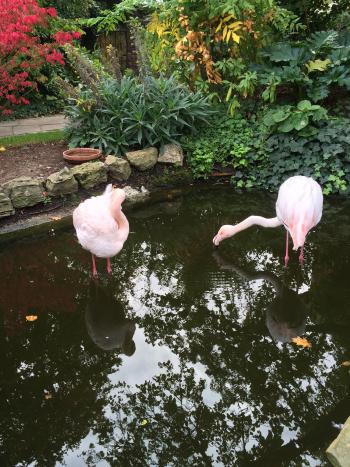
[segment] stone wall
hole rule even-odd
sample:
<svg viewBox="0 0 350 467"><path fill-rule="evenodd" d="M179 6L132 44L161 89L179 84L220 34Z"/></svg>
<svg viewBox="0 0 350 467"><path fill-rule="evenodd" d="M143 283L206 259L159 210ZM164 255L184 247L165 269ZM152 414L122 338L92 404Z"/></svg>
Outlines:
<svg viewBox="0 0 350 467"><path fill-rule="evenodd" d="M82 163L71 168L65 167L60 171L52 174L44 180L34 177L19 177L0 185L0 218L11 216L15 214L16 209L21 209L48 202L53 198L67 196L77 193L80 188L87 190L91 189L102 184L106 184L108 180L120 182L126 182L131 175L132 170L145 171L152 169L157 163L183 166L183 152L181 147L173 144L164 146L159 155L157 148L147 148L143 150L130 152L123 158L111 155L107 156L104 162L98 161Z"/></svg>

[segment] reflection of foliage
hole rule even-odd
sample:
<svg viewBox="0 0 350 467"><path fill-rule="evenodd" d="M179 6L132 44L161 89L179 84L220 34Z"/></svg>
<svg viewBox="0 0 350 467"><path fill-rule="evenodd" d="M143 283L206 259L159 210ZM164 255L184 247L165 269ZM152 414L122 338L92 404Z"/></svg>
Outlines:
<svg viewBox="0 0 350 467"><path fill-rule="evenodd" d="M209 465L211 457L207 452L209 441L208 433L212 432L214 428L213 423L214 419L212 410L203 402L202 395L204 388L204 381L195 382L194 369L182 368L180 372L174 372L169 362L162 365L163 372L152 380L146 382L138 387L136 392L130 391L124 386L119 387L120 392L109 401L113 410L112 415L113 419L117 420L117 428L113 435L117 441L109 446L108 454L105 459L113 464L113 460L117 458L120 465ZM96 457L91 464L96 465Z"/></svg>
<svg viewBox="0 0 350 467"><path fill-rule="evenodd" d="M140 328L135 334L136 352L122 364L118 355L100 351L88 337L82 313L89 305L88 255L69 240L70 233L47 239L9 246L0 253L1 269L8 274L13 264L10 256L30 258L18 273L22 279L12 285L12 291L34 277L36 290L44 284L65 282L76 298L77 312L64 314L51 298L50 292L46 295L47 307L39 312L36 322L22 324L21 334L9 336L0 328L0 349L4 358L0 377L2 453L14 465L37 460L40 465L51 465L92 432L100 447L91 445L84 457L86 464L95 465L103 457L112 465L215 465L216 461L228 465L242 465L257 462L291 439L312 439L302 445L307 451L314 442L317 448L311 451L320 460L318 432L313 431L315 423L342 401L348 389L348 369L338 364L349 358L348 330L350 326L348 310L348 239L349 207L345 205L332 207L337 217L328 216L329 204L325 208L325 221L307 243L305 268L302 272L295 263L284 273L280 259L284 237L281 230L251 230L220 246L220 255L235 266L238 273L229 269L220 270L212 255L211 239L218 225L229 221L233 223L258 210L267 217L273 210L273 200L257 194L241 197L230 190L192 191L189 196L128 213L133 234L122 253L113 263L113 277L103 286L108 298L100 303L113 312L116 301L124 309L130 309L129 318L138 322L146 339L145 355L140 355L137 340L141 333ZM312 349L303 349L289 343L284 345L272 342L265 325L266 314L276 297L271 283L260 278L262 271L274 276L298 298L292 303L305 305L309 318L305 336L312 344ZM151 368L154 349L160 361L165 350L172 360L157 371L142 367L146 378L136 386L127 380L140 372L139 364L143 356ZM307 465L298 451L290 465ZM250 282L241 277L238 269L246 272ZM131 361L133 374L123 371ZM99 299L92 304L97 316ZM49 391L53 398L45 399L43 391ZM39 270L46 264L47 268L40 277ZM10 298L1 307L11 307Z"/></svg>

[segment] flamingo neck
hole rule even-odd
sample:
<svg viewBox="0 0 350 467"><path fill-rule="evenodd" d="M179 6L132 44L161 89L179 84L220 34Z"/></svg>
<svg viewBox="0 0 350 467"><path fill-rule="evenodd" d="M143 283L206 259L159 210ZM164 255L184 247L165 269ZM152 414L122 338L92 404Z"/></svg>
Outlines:
<svg viewBox="0 0 350 467"><path fill-rule="evenodd" d="M129 223L126 217L122 211L120 207L119 210L115 213L118 215L114 216L113 216L116 221L118 225L118 229L120 232L123 231L129 230Z"/></svg>
<svg viewBox="0 0 350 467"><path fill-rule="evenodd" d="M277 217L273 218L265 218L260 216L256 216L252 215L254 216L250 216L241 222L232 227L234 231L232 234L233 235L254 225L258 225L267 228L274 228L279 226L283 224L281 223Z"/></svg>

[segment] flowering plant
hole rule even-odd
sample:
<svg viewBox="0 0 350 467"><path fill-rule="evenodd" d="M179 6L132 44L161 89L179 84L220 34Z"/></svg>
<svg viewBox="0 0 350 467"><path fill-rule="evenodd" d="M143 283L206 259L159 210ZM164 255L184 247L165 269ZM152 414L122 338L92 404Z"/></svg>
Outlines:
<svg viewBox="0 0 350 467"><path fill-rule="evenodd" d="M39 37L38 30L42 29L47 30L51 21L57 16L56 9L40 7L37 0L0 0L0 114L4 115L12 113L13 105L29 105L28 93L37 90L37 83L36 78L40 73L40 69L47 63L56 66L64 66L64 58L58 47L81 37L79 32L71 32L59 31L44 39Z"/></svg>

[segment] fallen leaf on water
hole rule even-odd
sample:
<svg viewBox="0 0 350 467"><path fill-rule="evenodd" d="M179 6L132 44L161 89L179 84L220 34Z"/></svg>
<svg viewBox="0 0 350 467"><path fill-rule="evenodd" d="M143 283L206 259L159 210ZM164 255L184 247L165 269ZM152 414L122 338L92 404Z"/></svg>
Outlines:
<svg viewBox="0 0 350 467"><path fill-rule="evenodd" d="M305 348L310 348L312 346L310 342L305 338L297 337L296 337L292 339L292 342L299 346L301 346Z"/></svg>
<svg viewBox="0 0 350 467"><path fill-rule="evenodd" d="M349 361L345 361L341 363L341 365L346 367L350 366L350 361L348 360Z"/></svg>
<svg viewBox="0 0 350 467"><path fill-rule="evenodd" d="M2 152L6 151L6 148L4 146L0 146L0 152Z"/></svg>
<svg viewBox="0 0 350 467"><path fill-rule="evenodd" d="M26 318L26 320L30 322L34 321L38 319L38 316L36 315L27 315Z"/></svg>
<svg viewBox="0 0 350 467"><path fill-rule="evenodd" d="M145 419L141 421L140 425L143 426L147 425L148 421Z"/></svg>
<svg viewBox="0 0 350 467"><path fill-rule="evenodd" d="M50 216L50 220L51 219L55 221L57 221L63 218L60 216Z"/></svg>

